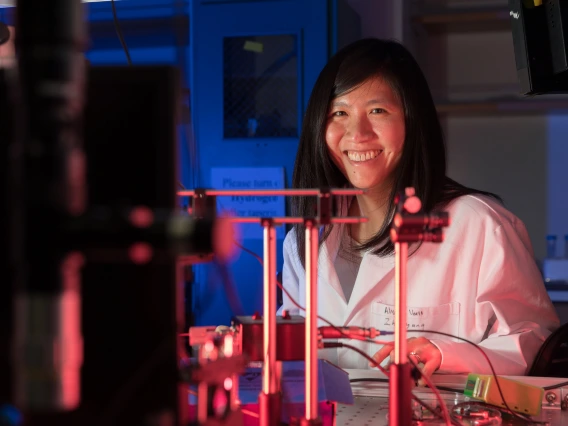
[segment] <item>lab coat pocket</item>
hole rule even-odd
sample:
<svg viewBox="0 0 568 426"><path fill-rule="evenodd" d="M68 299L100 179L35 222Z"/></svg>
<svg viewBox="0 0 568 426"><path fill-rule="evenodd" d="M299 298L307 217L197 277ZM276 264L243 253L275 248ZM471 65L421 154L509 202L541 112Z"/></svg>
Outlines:
<svg viewBox="0 0 568 426"><path fill-rule="evenodd" d="M440 338L442 336L434 333L421 333L421 331L428 330L445 333L459 337L460 311L460 302L451 302L449 303L431 307L419 306L407 307L407 323L406 328L409 332L407 338L414 337L423 336L430 339ZM394 332L395 328L395 307L378 301L372 303L372 323L375 328L381 331L387 331ZM392 340L392 336L384 336L385 338L390 337Z"/></svg>

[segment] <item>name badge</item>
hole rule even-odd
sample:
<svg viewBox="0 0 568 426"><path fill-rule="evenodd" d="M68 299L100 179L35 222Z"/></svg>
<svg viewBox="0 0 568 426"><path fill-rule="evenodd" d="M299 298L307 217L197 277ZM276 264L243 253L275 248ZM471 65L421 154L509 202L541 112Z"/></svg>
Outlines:
<svg viewBox="0 0 568 426"><path fill-rule="evenodd" d="M445 304L431 307L407 307L407 320L406 329L410 331L432 330L449 334L459 337L460 305L457 301ZM374 302L372 306L373 320L374 327L382 331L389 331L394 332L395 328L395 306L378 302ZM408 334L407 338L422 336L432 339L437 338L443 338L445 336L427 333L415 333L413 332ZM392 340L394 336L383 336L380 340Z"/></svg>

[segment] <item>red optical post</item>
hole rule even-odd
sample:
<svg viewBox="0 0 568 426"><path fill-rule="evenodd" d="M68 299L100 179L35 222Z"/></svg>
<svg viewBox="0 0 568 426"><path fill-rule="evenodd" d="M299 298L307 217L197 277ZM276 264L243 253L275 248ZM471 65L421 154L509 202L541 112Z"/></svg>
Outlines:
<svg viewBox="0 0 568 426"><path fill-rule="evenodd" d="M449 215L445 212L425 213L421 211L421 201L415 194L414 188L406 188L405 193L398 196L396 212L391 230L391 239L395 246L395 325L394 348L394 361L390 368L389 391L389 424L399 426L408 426L412 424L411 400L411 366L407 358L407 275L408 243L421 242L443 242L443 234L440 228L449 226Z"/></svg>

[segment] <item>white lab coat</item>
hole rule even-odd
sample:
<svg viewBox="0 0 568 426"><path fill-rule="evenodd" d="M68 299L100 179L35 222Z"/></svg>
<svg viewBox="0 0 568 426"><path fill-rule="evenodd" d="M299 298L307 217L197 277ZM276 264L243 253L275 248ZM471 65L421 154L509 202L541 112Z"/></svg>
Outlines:
<svg viewBox="0 0 568 426"><path fill-rule="evenodd" d="M451 202L446 209L451 217L451 225L444 229L445 239L441 244L425 243L409 258L407 266L407 282L408 330L435 330L458 336L479 344L490 358L497 374L524 375L546 337L560 324L534 260L532 247L523 222L491 198L470 195L461 197ZM339 226L332 233L320 249L318 267L318 313L336 325L374 327L380 330L393 331L395 291L394 270L394 257L380 258L369 253L364 254L350 299L347 304L333 264L338 250ZM468 343L432 334L408 333L408 337L423 335L431 340L443 353L439 373L490 373L489 366L481 353ZM295 300L305 307L305 271L297 254L294 230L285 237L284 249L283 285ZM355 352L343 349L323 349L319 355L344 368L368 368L368 361ZM381 346L370 343L350 340L348 344L355 345L372 356ZM292 314L303 314L284 296L282 310L286 309ZM380 336L381 340L392 340L392 336Z"/></svg>

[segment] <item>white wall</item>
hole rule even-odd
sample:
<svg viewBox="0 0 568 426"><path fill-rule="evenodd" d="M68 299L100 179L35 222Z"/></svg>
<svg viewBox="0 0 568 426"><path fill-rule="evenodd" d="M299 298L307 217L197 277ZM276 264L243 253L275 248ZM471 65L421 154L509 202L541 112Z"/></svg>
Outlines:
<svg viewBox="0 0 568 426"><path fill-rule="evenodd" d="M559 240L563 241L564 235L568 234L568 111L563 114L550 114L547 119L548 135L548 148L547 158L548 162L547 175L547 233L557 235ZM568 258L568 252L561 250L558 246L557 255L563 255Z"/></svg>
<svg viewBox="0 0 568 426"><path fill-rule="evenodd" d="M451 117L446 120L446 126L448 146L448 172L449 176L466 185L496 193L502 197L507 208L518 216L525 224L530 235L537 259L545 255L546 209L547 205L546 190L547 175L546 170L547 155L546 118L541 116L496 116L478 117Z"/></svg>
<svg viewBox="0 0 568 426"><path fill-rule="evenodd" d="M444 119L447 137L450 176L467 185L497 193L504 199L505 205L525 223L531 238L536 258L543 259L546 249L545 238L547 231L547 191L548 177L547 172L548 146L547 113L527 115L511 115L497 112L481 115L447 115ZM451 33L428 37L434 46L441 46L441 56L432 51L429 56L430 75L444 76L444 81L438 81L435 93L457 101L468 99L498 99L504 96L515 96L518 92L512 34L506 31Z"/></svg>

